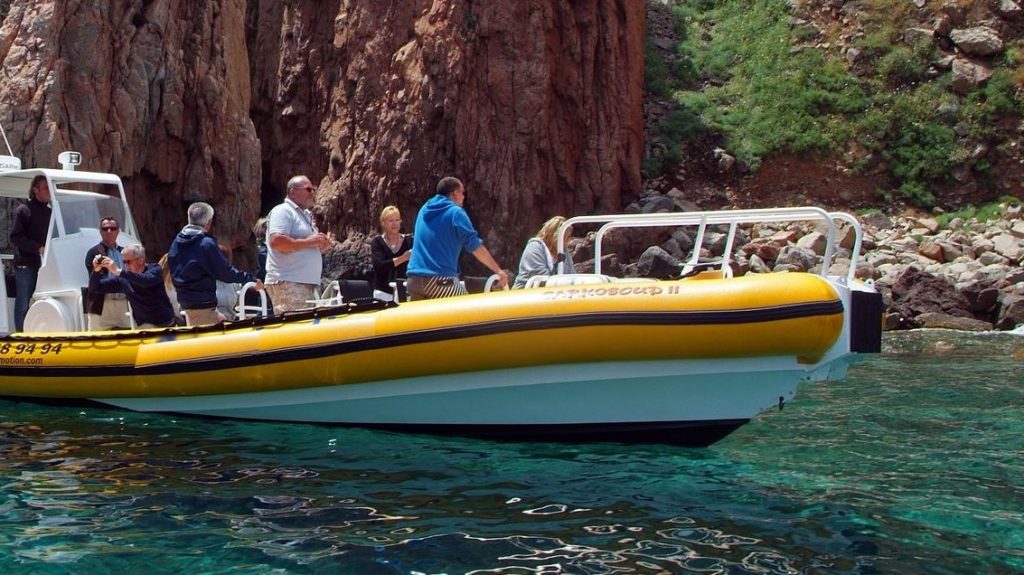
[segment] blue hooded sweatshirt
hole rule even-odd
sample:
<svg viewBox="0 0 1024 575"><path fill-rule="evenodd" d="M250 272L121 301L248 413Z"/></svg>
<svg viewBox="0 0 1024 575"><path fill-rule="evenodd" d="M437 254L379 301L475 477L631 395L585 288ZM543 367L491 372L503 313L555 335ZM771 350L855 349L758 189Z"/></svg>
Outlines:
<svg viewBox="0 0 1024 575"><path fill-rule="evenodd" d="M172 243L168 252L168 262L179 305L183 309L205 309L217 307L217 280L227 283L244 283L256 280L252 274L238 270L231 265L221 251L215 238L204 231L200 226L190 225L184 227Z"/></svg>
<svg viewBox="0 0 1024 575"><path fill-rule="evenodd" d="M459 257L463 249L471 253L484 243L477 233L464 209L446 196L437 194L427 201L419 211L414 229L415 239L406 275L425 277L439 276L454 277L459 275Z"/></svg>

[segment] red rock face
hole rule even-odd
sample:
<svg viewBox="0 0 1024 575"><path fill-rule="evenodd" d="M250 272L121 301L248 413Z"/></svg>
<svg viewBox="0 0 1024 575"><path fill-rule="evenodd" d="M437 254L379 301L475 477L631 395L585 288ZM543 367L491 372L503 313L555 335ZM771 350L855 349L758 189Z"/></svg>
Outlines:
<svg viewBox="0 0 1024 575"><path fill-rule="evenodd" d="M56 167L57 153L68 148L84 153L81 169L116 172L122 176L145 243L153 256L163 253L185 220L185 209L192 200L207 200L216 207L220 241L232 247L249 242L244 226L256 218L258 207L250 200L260 187L259 144L249 113L250 101L249 72L244 37L244 0L225 0L216 2L119 0L91 3L40 0L13 3L0 31L0 59L3 63L3 81L0 85L0 113L12 144L25 166Z"/></svg>
<svg viewBox="0 0 1024 575"><path fill-rule="evenodd" d="M217 208L216 233L244 265L249 263L249 227L262 210L280 201L283 184L293 175L302 172L321 184L316 213L322 226L342 236L376 231L379 211L388 203L400 206L409 232L417 210L442 175L457 175L466 183L470 215L501 264L514 269L524 242L547 217L621 210L622 198L639 192L642 145L642 76L645 30L645 4L628 0L496 0L492 1L264 0L113 0L97 3L27 0L14 3L0 30L0 118L25 166L55 166L58 152L74 148L86 157L82 169L116 172L124 178L146 245L154 257L164 252L184 220L185 207L194 200L207 200Z"/></svg>
<svg viewBox="0 0 1024 575"><path fill-rule="evenodd" d="M533 0L478 2L457 1L349 2L296 1L283 8L264 0L250 21L258 45L250 43L253 65L254 113L263 147L264 179L279 188L294 173L305 173L322 183L317 205L320 221L341 236L353 231L376 232L379 211L387 204L399 205L409 232L417 210L443 175L456 175L465 182L468 194L466 206L488 244L503 266L515 268L522 244L548 216L621 210L621 195L639 192L642 145L642 72L645 25L644 4L627 0L594 0L568 3Z"/></svg>

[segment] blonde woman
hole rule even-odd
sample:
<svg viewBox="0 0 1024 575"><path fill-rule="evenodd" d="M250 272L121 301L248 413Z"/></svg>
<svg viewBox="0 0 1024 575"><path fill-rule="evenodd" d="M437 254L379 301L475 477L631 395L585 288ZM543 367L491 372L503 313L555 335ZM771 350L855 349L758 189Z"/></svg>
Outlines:
<svg viewBox="0 0 1024 575"><path fill-rule="evenodd" d="M513 289L525 287L531 277L539 275L553 275L557 273L558 254L557 249L557 232L566 219L562 216L555 216L544 223L535 236L529 239L524 249L519 266L519 270L513 285ZM576 273L570 254L566 253L565 256L563 273ZM571 228L567 234L571 235Z"/></svg>
<svg viewBox="0 0 1024 575"><path fill-rule="evenodd" d="M387 293L392 293L391 281L401 285L401 280L405 278L407 266L413 245L413 236L401 233L402 221L400 212L396 206L388 205L382 211L379 218L382 233L371 240L372 263L374 270L374 289Z"/></svg>

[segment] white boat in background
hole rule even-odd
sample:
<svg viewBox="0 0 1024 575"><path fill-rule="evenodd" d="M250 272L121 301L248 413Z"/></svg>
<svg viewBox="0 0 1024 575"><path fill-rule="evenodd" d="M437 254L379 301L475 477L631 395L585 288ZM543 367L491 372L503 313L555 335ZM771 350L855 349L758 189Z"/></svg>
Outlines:
<svg viewBox="0 0 1024 575"><path fill-rule="evenodd" d="M28 201L31 181L37 176L44 176L50 186L52 216L34 298L24 322L25 332L80 331L86 328L82 290L88 283L88 275L84 262L86 251L101 241L99 223L101 217L110 216L118 219L121 229L118 241L122 246L141 241L131 214L121 179L113 174L75 170L81 157L73 151L60 154L62 169L42 168L22 169L20 160L11 156L0 156L0 196L4 202L8 222L17 201ZM9 332L14 327L13 280L0 283L0 331ZM0 258L7 262L13 259L13 247L9 245Z"/></svg>

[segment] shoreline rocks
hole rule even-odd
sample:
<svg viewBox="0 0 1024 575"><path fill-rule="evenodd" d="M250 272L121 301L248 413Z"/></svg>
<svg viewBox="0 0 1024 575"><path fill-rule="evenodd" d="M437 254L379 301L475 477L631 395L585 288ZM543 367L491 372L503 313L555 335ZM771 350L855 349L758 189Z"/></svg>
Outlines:
<svg viewBox="0 0 1024 575"><path fill-rule="evenodd" d="M988 220L953 218L943 225L935 217L912 214L890 217L878 212L857 216L864 234L856 275L858 280L870 282L882 293L886 311L883 329L892 330L931 327L974 331L1011 330L1024 325L1024 220L1020 202L1004 203L998 216ZM812 223L798 223L744 225L737 231L736 248L730 259L734 274L788 271L820 271L826 242L824 231ZM670 279L678 275L692 255L692 238L685 238L679 229L660 241L648 232L644 240L655 244L638 250L644 255L612 272ZM828 274L847 275L855 236L852 226L840 224L837 230L836 251ZM715 231L707 233L698 260L711 261L722 259L726 235ZM591 249L580 239L574 252L577 261ZM636 252L627 242L620 242L614 253L625 254ZM590 262L583 262L577 269L592 269Z"/></svg>

